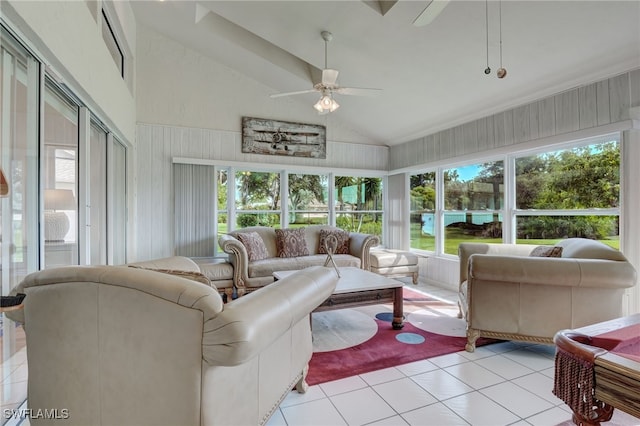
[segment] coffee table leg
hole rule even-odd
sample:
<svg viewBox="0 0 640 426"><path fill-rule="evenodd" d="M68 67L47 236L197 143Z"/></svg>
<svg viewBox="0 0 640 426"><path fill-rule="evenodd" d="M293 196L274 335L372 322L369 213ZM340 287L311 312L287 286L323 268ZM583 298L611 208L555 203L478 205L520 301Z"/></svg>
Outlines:
<svg viewBox="0 0 640 426"><path fill-rule="evenodd" d="M396 287L394 291L393 314L392 328L396 330L402 329L404 325L403 322L403 287Z"/></svg>

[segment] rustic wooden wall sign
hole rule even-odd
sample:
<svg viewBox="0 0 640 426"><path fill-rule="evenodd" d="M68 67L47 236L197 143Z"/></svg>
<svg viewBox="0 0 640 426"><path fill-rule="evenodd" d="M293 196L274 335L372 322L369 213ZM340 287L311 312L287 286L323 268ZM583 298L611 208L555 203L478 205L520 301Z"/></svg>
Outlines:
<svg viewBox="0 0 640 426"><path fill-rule="evenodd" d="M272 155L280 155L326 159L326 130L325 126L247 117L242 117L242 152Z"/></svg>

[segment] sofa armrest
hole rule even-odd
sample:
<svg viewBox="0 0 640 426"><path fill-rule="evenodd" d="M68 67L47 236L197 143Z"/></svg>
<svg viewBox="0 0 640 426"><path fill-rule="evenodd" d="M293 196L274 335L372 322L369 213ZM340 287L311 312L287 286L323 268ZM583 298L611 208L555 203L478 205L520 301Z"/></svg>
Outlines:
<svg viewBox="0 0 640 426"><path fill-rule="evenodd" d="M593 259L552 258L474 254L469 257L469 281L476 280L498 282L511 282L519 284L606 288L625 288L635 286L636 272L630 262Z"/></svg>
<svg viewBox="0 0 640 426"><path fill-rule="evenodd" d="M350 253L355 256L361 259L361 269L368 270L370 269L370 261L369 256L371 248L380 244L380 240L378 236L372 234L368 234L351 232L349 235L350 239Z"/></svg>
<svg viewBox="0 0 640 426"><path fill-rule="evenodd" d="M244 245L237 239L230 235L224 234L219 237L218 242L220 247L225 253L229 254L229 260L233 267L233 280L235 287L244 289L246 285L246 281L248 278L248 269L249 261L248 254ZM238 293L244 293L243 291Z"/></svg>
<svg viewBox="0 0 640 426"><path fill-rule="evenodd" d="M208 364L230 366L244 363L260 353L295 324L307 316L333 293L338 279L333 269L316 266L301 270L285 278L226 304L222 313L215 318L205 322L203 333L203 358Z"/></svg>

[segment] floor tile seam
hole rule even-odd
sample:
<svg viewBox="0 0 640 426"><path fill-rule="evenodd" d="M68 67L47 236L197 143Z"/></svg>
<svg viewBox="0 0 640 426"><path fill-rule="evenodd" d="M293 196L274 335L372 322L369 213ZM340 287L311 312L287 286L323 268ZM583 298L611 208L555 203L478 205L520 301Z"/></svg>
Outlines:
<svg viewBox="0 0 640 426"><path fill-rule="evenodd" d="M459 419L469 425L472 425L467 420L462 417L459 413L449 407L445 404L444 405L444 401L436 400L436 401L430 404L425 405L425 406L410 410L404 413L399 414L402 419L409 424L411 424L408 419L405 418L404 415L408 414L415 411L423 409L427 407L439 404L441 405L458 417Z"/></svg>
<svg viewBox="0 0 640 426"><path fill-rule="evenodd" d="M518 378L513 380L510 380L510 382L519 387L541 398L550 403L555 405L556 401L551 401L546 398L545 397L534 392L521 385L514 380L521 379L528 376L532 376L536 374L543 374L537 371L532 373ZM549 389L549 394L553 396L552 390L553 389Z"/></svg>
<svg viewBox="0 0 640 426"><path fill-rule="evenodd" d="M346 418L336 405L332 399L333 396L338 396L338 395L334 395L332 396L328 396L329 402L344 421L345 425L350 426L350 425ZM384 399L382 400L390 407L393 412L396 412ZM343 395L349 392L344 392L346 393L339 394L339 395ZM380 421L378 420L380 419L376 420L371 421L373 422ZM353 391L360 390L365 388L361 388Z"/></svg>
<svg viewBox="0 0 640 426"><path fill-rule="evenodd" d="M541 413L556 407L553 405L554 404L549 402L552 406L545 409L534 414L529 415L525 417L522 416L516 413L509 408L505 406L498 401L494 399L490 396L483 392L479 390L478 392L498 405L502 407L506 410L513 414L518 418L522 420L526 420L525 419ZM541 399L542 399L533 393L529 391L527 391L531 394ZM547 403L549 401L543 400Z"/></svg>
<svg viewBox="0 0 640 426"><path fill-rule="evenodd" d="M546 360L550 360L551 362L551 359L542 354L533 351L529 351L530 353L545 359ZM507 356L511 361L518 363L528 368L533 369L531 366L523 364L523 363L517 360ZM550 366L546 366L541 369L546 369L550 368ZM526 351L528 349L521 349L519 350L524 350ZM534 370L537 371L543 371L541 370ZM510 353L514 352L515 351L511 351Z"/></svg>
<svg viewBox="0 0 640 426"><path fill-rule="evenodd" d="M404 413L432 405L438 402L438 399L432 394L427 390L423 388L418 384L414 381L412 382L417 385L419 388L424 390L427 394L431 396L434 400L432 403L428 403L422 406L415 408L402 412L398 410L395 409L392 404L385 399L383 395L382 395L372 386L370 386L373 392L375 392L381 399L385 401L386 404L390 406L393 411L398 415L402 415ZM403 379L398 379L401 380Z"/></svg>
<svg viewBox="0 0 640 426"><path fill-rule="evenodd" d="M476 388L476 387L468 383L461 378L455 375L454 375L447 371L450 374L467 385L475 389L482 389L502 383L506 382L510 382L511 380L504 377L480 364L479 364L472 361L470 362L476 365L476 366L485 370L489 373L498 377L503 380L501 382Z"/></svg>

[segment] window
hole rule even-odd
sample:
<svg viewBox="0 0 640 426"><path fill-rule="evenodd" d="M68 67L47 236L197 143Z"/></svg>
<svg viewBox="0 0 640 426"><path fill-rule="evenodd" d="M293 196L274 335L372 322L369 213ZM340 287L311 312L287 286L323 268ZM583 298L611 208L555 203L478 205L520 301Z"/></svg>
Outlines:
<svg viewBox="0 0 640 426"><path fill-rule="evenodd" d="M47 80L45 91L43 150L41 154L41 163L44 187L44 235L45 249L44 268L78 264L78 190L77 181L78 126L79 106L54 86L51 81Z"/></svg>
<svg viewBox="0 0 640 426"><path fill-rule="evenodd" d="M538 244L552 244L564 238L579 237L595 239L619 250L620 204L620 135L614 134L556 146L552 150L548 147L507 155L504 159L429 171L409 175L410 215L410 240L412 249L430 251L443 254L456 255L458 246L462 241L507 242ZM505 196L505 186L512 188L510 197ZM509 164L509 172L505 174L505 164Z"/></svg>
<svg viewBox="0 0 640 426"><path fill-rule="evenodd" d="M377 235L382 239L383 209L383 178L374 177L335 176L335 200L336 226L348 231L365 233Z"/></svg>
<svg viewBox="0 0 640 426"><path fill-rule="evenodd" d="M112 26L103 8L102 10L102 37L118 69L120 75L124 78L124 56Z"/></svg>
<svg viewBox="0 0 640 426"><path fill-rule="evenodd" d="M328 175L294 174L290 173L288 176L288 185L287 189L288 195L289 220L288 221L289 226L302 226L316 224L328 224Z"/></svg>
<svg viewBox="0 0 640 426"><path fill-rule="evenodd" d="M216 175L217 207L217 235L219 236L228 232L228 220L229 216L228 209L228 169L221 169L217 171Z"/></svg>
<svg viewBox="0 0 640 426"><path fill-rule="evenodd" d="M600 240L619 250L620 163L620 148L617 136L609 136L596 140L592 140L579 146L553 151L543 152L521 157L515 158L516 204L516 237L519 242L534 242L542 244L551 244L566 237L580 237Z"/></svg>
<svg viewBox="0 0 640 426"><path fill-rule="evenodd" d="M410 176L410 244L411 248L429 251L435 251L436 219L436 172L427 172Z"/></svg>
<svg viewBox="0 0 640 426"><path fill-rule="evenodd" d="M258 226L280 227L281 209L280 196L280 173L245 170L243 171L237 171L235 175L236 195L235 203L236 213L236 228L243 228L251 226Z"/></svg>
<svg viewBox="0 0 640 426"><path fill-rule="evenodd" d="M478 239L487 242L502 242L502 218L501 209L503 205L504 195L503 191L504 172L503 161L496 161L443 170L444 192L444 209L442 220L444 231L444 253L456 255L460 242Z"/></svg>

